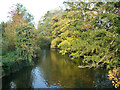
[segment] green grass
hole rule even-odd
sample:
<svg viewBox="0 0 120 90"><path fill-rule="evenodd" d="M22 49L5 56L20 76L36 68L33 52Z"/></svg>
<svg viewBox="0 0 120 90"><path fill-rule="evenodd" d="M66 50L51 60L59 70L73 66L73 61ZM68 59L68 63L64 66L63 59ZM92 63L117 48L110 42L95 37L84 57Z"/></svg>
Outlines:
<svg viewBox="0 0 120 90"><path fill-rule="evenodd" d="M1 62L0 66L2 66L2 73L4 73L3 77L5 75L9 75L10 73L15 72L23 68L24 67L33 65L27 60L18 59L17 56L17 51L9 51L2 56L0 56L0 58L2 58L0 61L2 61L2 64Z"/></svg>
<svg viewBox="0 0 120 90"><path fill-rule="evenodd" d="M17 52L15 51L9 51L2 56L0 56L1 58L1 62L0 66L2 66L4 72L4 70L7 71L5 70L10 70L10 69L16 61L17 59L16 54L17 56Z"/></svg>
<svg viewBox="0 0 120 90"><path fill-rule="evenodd" d="M15 51L9 52L11 51L7 52L4 56L0 56L2 57L2 63L12 62L16 60L17 59L16 54L17 56L17 52Z"/></svg>

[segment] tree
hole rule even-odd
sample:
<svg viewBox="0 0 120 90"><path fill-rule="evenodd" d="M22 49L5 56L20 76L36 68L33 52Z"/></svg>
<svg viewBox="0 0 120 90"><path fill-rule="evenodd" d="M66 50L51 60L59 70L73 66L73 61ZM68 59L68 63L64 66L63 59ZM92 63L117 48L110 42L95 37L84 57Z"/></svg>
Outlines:
<svg viewBox="0 0 120 90"><path fill-rule="evenodd" d="M38 24L38 29L40 33L41 36L49 36L51 39L52 33L52 31L50 22L53 17L57 15L62 13L62 11L60 10L56 10L52 11L47 11L47 12L41 19Z"/></svg>
<svg viewBox="0 0 120 90"><path fill-rule="evenodd" d="M38 34L39 32L37 43L37 45L38 43L41 48L50 47L51 41L53 39L53 35L52 32L53 28L51 27L51 23L53 22L50 22L53 17L58 15L62 14L62 10L56 10L52 11L48 11L40 20L38 24Z"/></svg>
<svg viewBox="0 0 120 90"><path fill-rule="evenodd" d="M119 41L120 36L118 32L118 28L120 28L115 24L116 22L118 23L119 21L120 20L116 21L116 18L120 17L119 16L118 8L115 8L115 3L103 2L104 3L93 3L77 2L75 1L71 2L63 2L68 5L68 8L66 9L67 13L64 15L60 16L59 20L57 16L52 19L52 21L55 21L53 25L52 23L52 27L54 27L54 30L51 32L55 35L55 39L54 39L51 44L51 48L58 48L60 49L60 53L65 54L69 54L70 57L74 60L75 58L79 58L78 64L83 66L79 66L80 68L87 67L91 67L89 68L95 67L93 68L104 67L108 69L109 69L112 67L116 67L120 64L119 60L120 44L119 46L120 41L120 39ZM94 8L90 5L94 4ZM79 62L83 61L82 62L82 63Z"/></svg>
<svg viewBox="0 0 120 90"><path fill-rule="evenodd" d="M15 10L11 11L11 21L7 22L6 25L3 39L5 40L3 41L7 41L8 45L8 52L9 50L12 51L17 51L17 56L18 58L16 59L23 60L30 60L31 62L32 57L35 56L35 48L36 50L37 46L35 46L35 35L34 31L36 30L32 23L33 17L31 14L30 15L22 4L16 4L16 6Z"/></svg>

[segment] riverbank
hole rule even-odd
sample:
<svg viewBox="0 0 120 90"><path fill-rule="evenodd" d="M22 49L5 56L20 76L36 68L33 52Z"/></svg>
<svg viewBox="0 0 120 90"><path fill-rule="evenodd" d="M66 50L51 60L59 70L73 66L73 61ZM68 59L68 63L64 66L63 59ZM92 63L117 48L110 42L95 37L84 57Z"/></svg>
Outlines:
<svg viewBox="0 0 120 90"><path fill-rule="evenodd" d="M30 67L26 67L20 70L19 71L9 75L3 78L2 79L3 83L2 81L3 88L12 88L10 87L17 88L112 88L111 80L110 82L108 79L107 72L108 72L107 70L95 69L87 69L89 68L80 69L73 63L70 60L67 55L62 55L56 50L51 49L49 50L42 50L39 52L40 56L36 61L35 59L35 65Z"/></svg>
<svg viewBox="0 0 120 90"><path fill-rule="evenodd" d="M31 62L31 63L27 60L22 60L19 58L17 58L17 52L15 51L11 52L9 52L2 56L1 55L2 61L2 66L1 64L2 69L2 73L0 77L1 78L7 75L11 75L10 74L15 72L18 71L24 67L30 66L34 64Z"/></svg>

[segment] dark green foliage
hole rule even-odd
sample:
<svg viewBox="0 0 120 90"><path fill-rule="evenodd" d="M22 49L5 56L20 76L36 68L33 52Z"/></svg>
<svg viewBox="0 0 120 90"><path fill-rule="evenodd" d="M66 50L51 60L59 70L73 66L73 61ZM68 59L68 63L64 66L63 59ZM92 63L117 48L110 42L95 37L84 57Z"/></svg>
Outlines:
<svg viewBox="0 0 120 90"><path fill-rule="evenodd" d="M50 48L51 41L49 37L42 36L38 36L38 38L36 42L36 46L37 44L41 49Z"/></svg>
<svg viewBox="0 0 120 90"><path fill-rule="evenodd" d="M17 55L19 59L23 60L27 60L31 61L32 60L32 56L35 56L34 53L35 52L34 49L35 48L33 38L34 38L33 34L34 35L32 31L33 27L27 25L27 26L20 27L20 30L18 27L17 32L17 38L16 36L17 40L16 38L17 42L16 40L17 44L16 42Z"/></svg>

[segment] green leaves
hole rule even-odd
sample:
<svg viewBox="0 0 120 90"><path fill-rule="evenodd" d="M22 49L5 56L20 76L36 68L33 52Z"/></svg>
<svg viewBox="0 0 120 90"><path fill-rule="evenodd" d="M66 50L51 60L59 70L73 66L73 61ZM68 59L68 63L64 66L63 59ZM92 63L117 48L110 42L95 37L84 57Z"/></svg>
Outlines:
<svg viewBox="0 0 120 90"><path fill-rule="evenodd" d="M81 59L82 57L83 65L90 65L90 67L94 67L97 68L103 66L109 69L112 67L119 65L120 63L118 60L120 53L119 54L120 48L119 44L120 42L119 37L120 39L120 35L118 32L118 27L116 23L120 21L118 19L114 19L118 17L118 12L116 8L114 7L114 3L93 3L95 4L93 8L90 9L91 3L77 2L73 1L72 3L66 2L64 3L68 5L69 9L69 10L66 11L65 18L64 15L58 18L58 16L54 17L54 19L58 19L58 21L53 24L51 24L54 28L52 32L55 36L50 46L55 48L55 47L60 49L60 53L64 55L65 54L69 54L70 57L74 60L77 58Z"/></svg>

